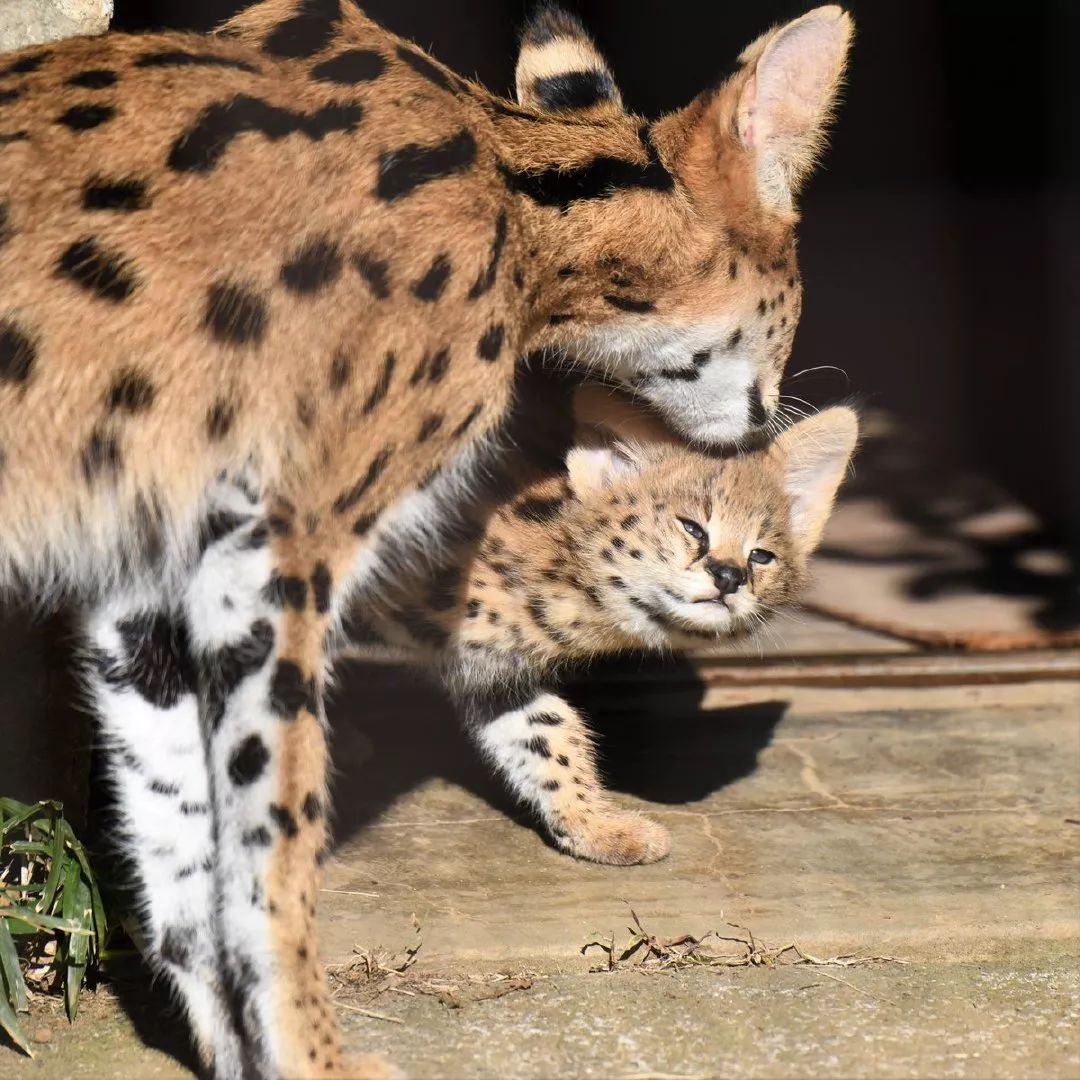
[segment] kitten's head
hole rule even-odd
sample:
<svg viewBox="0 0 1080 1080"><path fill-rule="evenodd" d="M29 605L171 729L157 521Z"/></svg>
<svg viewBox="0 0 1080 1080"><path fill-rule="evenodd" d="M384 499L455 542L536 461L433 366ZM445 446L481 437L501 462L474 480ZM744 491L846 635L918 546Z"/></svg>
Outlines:
<svg viewBox="0 0 1080 1080"><path fill-rule="evenodd" d="M607 399L603 424L591 424L589 437L567 454L568 481L577 501L570 529L580 574L622 631L647 646L684 645L746 631L796 596L805 579L808 561L818 544L858 437L858 419L849 407L831 407L792 426L764 449L725 459L702 454L677 443L634 410Z"/></svg>

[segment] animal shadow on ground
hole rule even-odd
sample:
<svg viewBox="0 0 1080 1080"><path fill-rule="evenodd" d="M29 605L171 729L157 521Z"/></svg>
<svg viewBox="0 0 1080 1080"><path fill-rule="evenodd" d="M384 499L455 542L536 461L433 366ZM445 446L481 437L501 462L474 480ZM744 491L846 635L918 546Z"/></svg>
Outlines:
<svg viewBox="0 0 1080 1080"><path fill-rule="evenodd" d="M752 772L786 710L787 702L775 701L708 711L700 709L705 688L692 664L682 658L659 662L628 659L593 667L589 677L565 686L567 698L588 716L597 741L602 773L609 788L649 801L671 805L697 801ZM359 663L344 665L329 711L333 736L335 831L338 842L348 839L407 793L433 777L455 783L486 801L492 808L526 824L532 817L510 796L465 735L452 706L438 686L404 667Z"/></svg>

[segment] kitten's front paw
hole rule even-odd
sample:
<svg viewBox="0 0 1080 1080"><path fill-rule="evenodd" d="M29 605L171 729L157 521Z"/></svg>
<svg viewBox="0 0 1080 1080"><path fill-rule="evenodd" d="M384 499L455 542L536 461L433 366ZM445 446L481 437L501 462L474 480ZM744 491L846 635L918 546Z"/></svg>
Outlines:
<svg viewBox="0 0 1080 1080"><path fill-rule="evenodd" d="M655 862L665 857L671 851L671 835L664 826L640 814L633 812L594 813L573 823L572 830L555 836L559 846L576 857L600 863L619 865L631 865Z"/></svg>

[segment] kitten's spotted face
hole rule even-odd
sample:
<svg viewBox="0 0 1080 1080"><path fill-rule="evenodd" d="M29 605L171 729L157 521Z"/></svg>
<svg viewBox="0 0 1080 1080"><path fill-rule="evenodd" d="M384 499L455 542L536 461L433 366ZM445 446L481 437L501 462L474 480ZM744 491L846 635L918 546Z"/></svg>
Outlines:
<svg viewBox="0 0 1080 1080"><path fill-rule="evenodd" d="M571 486L580 500L573 531L590 584L622 631L646 646L684 646L747 631L798 592L856 439L856 421L852 411L838 407L793 427L769 449L727 459L710 459L678 447L622 441L610 446L572 451L568 460Z"/></svg>

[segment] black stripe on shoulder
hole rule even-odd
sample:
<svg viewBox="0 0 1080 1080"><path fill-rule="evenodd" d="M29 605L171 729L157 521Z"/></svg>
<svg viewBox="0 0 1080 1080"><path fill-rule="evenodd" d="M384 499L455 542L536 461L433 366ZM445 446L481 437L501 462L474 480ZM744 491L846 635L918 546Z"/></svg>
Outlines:
<svg viewBox="0 0 1080 1080"><path fill-rule="evenodd" d="M296 59L310 57L326 48L331 42L337 30L341 17L340 0L300 0L292 17L281 22L265 39L262 47L264 51L273 56Z"/></svg>
<svg viewBox="0 0 1080 1080"><path fill-rule="evenodd" d="M514 192L525 195L540 205L567 209L574 201L609 198L622 191L635 189L668 192L675 188L675 179L660 160L647 128L643 126L639 133L648 157L645 164L605 155L596 157L586 165L568 169L556 166L537 172L514 170L500 163L500 170L509 189Z"/></svg>
<svg viewBox="0 0 1080 1080"><path fill-rule="evenodd" d="M536 79L532 87L533 96L544 109L552 111L570 111L589 108L606 101L613 101L616 96L615 86L610 74L601 70L584 70L560 73Z"/></svg>

